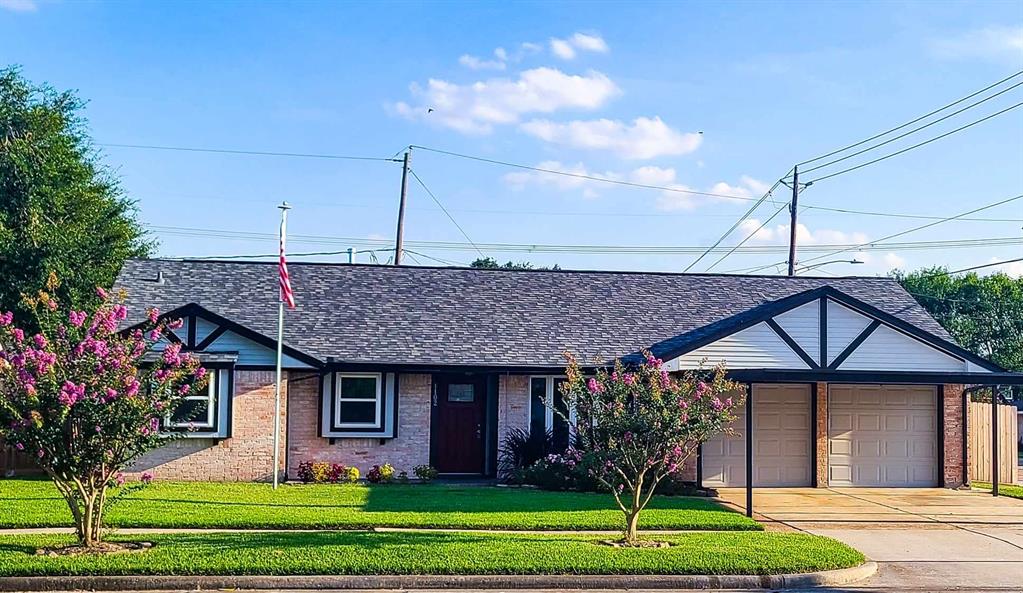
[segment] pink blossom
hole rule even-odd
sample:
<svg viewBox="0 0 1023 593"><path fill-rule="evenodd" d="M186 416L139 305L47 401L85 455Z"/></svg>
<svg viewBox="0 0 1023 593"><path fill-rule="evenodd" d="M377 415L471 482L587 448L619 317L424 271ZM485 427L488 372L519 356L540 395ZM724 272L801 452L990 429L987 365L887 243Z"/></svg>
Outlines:
<svg viewBox="0 0 1023 593"><path fill-rule="evenodd" d="M164 363L175 367L181 365L183 361L181 355L181 351L182 345L179 343L172 343L165 348L162 356Z"/></svg>
<svg viewBox="0 0 1023 593"><path fill-rule="evenodd" d="M150 341L155 342L160 340L162 334L159 329L154 329L148 333L148 337Z"/></svg>
<svg viewBox="0 0 1023 593"><path fill-rule="evenodd" d="M634 375L630 373L626 373L623 380L626 385L631 385L635 384L635 377Z"/></svg>
<svg viewBox="0 0 1023 593"><path fill-rule="evenodd" d="M147 484L147 485L151 483L153 479L153 475L149 472L145 472L141 475L140 479L142 483Z"/></svg>
<svg viewBox="0 0 1023 593"><path fill-rule="evenodd" d="M187 395L191 390L191 386L186 384L184 384L179 387L178 391L180 395Z"/></svg>
<svg viewBox="0 0 1023 593"><path fill-rule="evenodd" d="M202 379L206 377L207 373L207 369L203 367L198 367L195 372L194 375L197 379Z"/></svg>
<svg viewBox="0 0 1023 593"><path fill-rule="evenodd" d="M13 321L13 313L10 311L4 313L0 313L0 326L9 326Z"/></svg>
<svg viewBox="0 0 1023 593"><path fill-rule="evenodd" d="M73 310L69 312L69 323L75 327L81 327L86 319L87 317L87 313L83 311L75 311Z"/></svg>
<svg viewBox="0 0 1023 593"><path fill-rule="evenodd" d="M172 330L176 330L182 328L184 324L183 319L179 318L168 323L167 327Z"/></svg>
<svg viewBox="0 0 1023 593"><path fill-rule="evenodd" d="M44 450L40 448L37 452L37 457L41 459L41 458L45 457L45 452Z"/></svg>
<svg viewBox="0 0 1023 593"><path fill-rule="evenodd" d="M52 299L52 298L47 301L47 306L50 311L54 311L57 309L58 305L56 301L56 300Z"/></svg>
<svg viewBox="0 0 1023 593"><path fill-rule="evenodd" d="M16 342L21 343L24 339L24 332L21 328L16 328L12 330L12 334Z"/></svg>
<svg viewBox="0 0 1023 593"><path fill-rule="evenodd" d="M613 371L611 375L611 380L617 382L619 379L619 375L617 371Z"/></svg>
<svg viewBox="0 0 1023 593"><path fill-rule="evenodd" d="M37 391L34 385L30 383L31 384L26 384L25 387L26 394L32 397L36 396L37 392Z"/></svg>
<svg viewBox="0 0 1023 593"><path fill-rule="evenodd" d="M151 323L156 323L159 318L159 308L154 307L147 310L147 317Z"/></svg>
<svg viewBox="0 0 1023 593"><path fill-rule="evenodd" d="M721 411L724 407L723 403L718 397L714 397L711 401L711 405L715 411Z"/></svg>
<svg viewBox="0 0 1023 593"><path fill-rule="evenodd" d="M101 287L97 286L96 291L97 296L101 299L106 300L108 297L108 293Z"/></svg>
<svg viewBox="0 0 1023 593"><path fill-rule="evenodd" d="M61 389L58 399L61 403L67 407L71 407L85 396L85 383L77 385L70 381L65 381L65 382Z"/></svg>
<svg viewBox="0 0 1023 593"><path fill-rule="evenodd" d="M24 451L25 448L23 443L19 442L15 444L15 448L19 451Z"/></svg>
<svg viewBox="0 0 1023 593"><path fill-rule="evenodd" d="M126 480L126 479L123 473L118 473L115 479L116 481L117 486L123 486Z"/></svg>

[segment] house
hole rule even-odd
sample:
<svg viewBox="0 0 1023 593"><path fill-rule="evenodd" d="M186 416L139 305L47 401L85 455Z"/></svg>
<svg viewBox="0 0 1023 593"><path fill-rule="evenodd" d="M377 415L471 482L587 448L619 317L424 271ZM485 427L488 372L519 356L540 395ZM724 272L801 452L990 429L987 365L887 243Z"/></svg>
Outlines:
<svg viewBox="0 0 1023 593"><path fill-rule="evenodd" d="M738 434L705 442L689 476L707 486L768 486L815 486L958 487L966 481L963 416L965 384L1023 384L1023 378L965 350L895 281L885 278L829 278L578 271L525 271L292 263L290 271L299 307L286 313L283 358L285 375L280 473L293 478L302 461L327 461L367 468L387 462L402 470L429 463L447 475L495 476L500 442L512 428L560 428L545 402L556 401L566 350L592 366L634 361L648 348L674 372L725 361L732 377L751 386L752 397L740 416ZM126 291L132 323L141 322L149 305L186 323L169 338L196 353L215 377L208 392L188 403L193 430L176 442L143 458L137 466L163 479L264 480L270 477L278 289L276 263L153 259L127 261L115 286Z"/></svg>

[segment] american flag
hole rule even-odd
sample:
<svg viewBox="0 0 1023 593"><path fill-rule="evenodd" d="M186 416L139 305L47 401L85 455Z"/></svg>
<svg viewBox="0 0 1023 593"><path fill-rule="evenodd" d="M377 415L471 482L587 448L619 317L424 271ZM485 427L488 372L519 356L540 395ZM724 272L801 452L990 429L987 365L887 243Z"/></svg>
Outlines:
<svg viewBox="0 0 1023 593"><path fill-rule="evenodd" d="M281 301L287 304L290 309L295 309L296 305L290 281L285 254L286 220L286 216L282 218L280 232L279 278L280 292L280 297Z"/></svg>

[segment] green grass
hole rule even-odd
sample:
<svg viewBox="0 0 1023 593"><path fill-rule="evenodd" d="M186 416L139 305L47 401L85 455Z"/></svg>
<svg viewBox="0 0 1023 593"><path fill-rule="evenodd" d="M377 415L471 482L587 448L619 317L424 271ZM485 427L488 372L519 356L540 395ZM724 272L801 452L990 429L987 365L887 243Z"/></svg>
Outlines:
<svg viewBox="0 0 1023 593"><path fill-rule="evenodd" d="M555 536L460 533L279 532L275 533L226 533L146 536L155 546L144 552L70 557L37 556L33 553L38 547L68 544L73 539L66 536L0 536L0 576L157 574L164 575L324 574L339 575L362 574L760 574L805 572L854 566L864 561L862 554L834 540L805 534L752 532L698 533L657 537L674 545L666 549L620 549L598 544L599 536Z"/></svg>
<svg viewBox="0 0 1023 593"><path fill-rule="evenodd" d="M269 485L249 483L155 483L148 488L118 501L107 510L106 525L120 527L204 528L267 528L290 529L400 527L597 530L622 528L624 520L609 494L537 491L529 489L439 485L305 485L283 486L275 493ZM706 498L655 497L641 516L641 529L725 530L761 530L761 525ZM0 480L0 528L60 526L71 525L70 512L48 480Z"/></svg>
<svg viewBox="0 0 1023 593"><path fill-rule="evenodd" d="M1016 485L999 484L999 494L1005 496L1019 499L1023 499L1023 486ZM983 482L972 482L972 487L976 489L990 491L992 488L992 484Z"/></svg>

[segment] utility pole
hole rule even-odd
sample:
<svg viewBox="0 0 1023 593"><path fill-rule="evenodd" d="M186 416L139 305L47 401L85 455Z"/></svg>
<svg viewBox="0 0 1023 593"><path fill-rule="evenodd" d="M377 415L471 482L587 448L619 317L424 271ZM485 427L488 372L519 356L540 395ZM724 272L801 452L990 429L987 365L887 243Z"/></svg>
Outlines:
<svg viewBox="0 0 1023 593"><path fill-rule="evenodd" d="M790 235L788 265L788 276L795 276L796 254L797 230L798 197L799 191L798 165L793 168L792 196L790 204Z"/></svg>
<svg viewBox="0 0 1023 593"><path fill-rule="evenodd" d="M406 203L408 175L411 156L411 147L404 152L403 163L403 169L401 181L400 200L397 223L397 229L395 250L394 265L399 266L401 263L403 252L403 236L404 216Z"/></svg>

